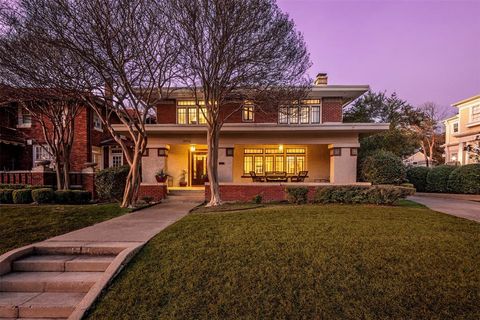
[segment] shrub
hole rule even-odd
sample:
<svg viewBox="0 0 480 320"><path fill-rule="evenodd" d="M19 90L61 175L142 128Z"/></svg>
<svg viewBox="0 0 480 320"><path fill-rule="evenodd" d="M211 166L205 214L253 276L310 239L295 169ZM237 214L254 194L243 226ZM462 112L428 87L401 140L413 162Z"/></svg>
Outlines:
<svg viewBox="0 0 480 320"><path fill-rule="evenodd" d="M29 204L33 202L32 195L32 190L30 189L17 189L12 192L13 203L18 204Z"/></svg>
<svg viewBox="0 0 480 320"><path fill-rule="evenodd" d="M40 204L47 203L51 203L54 199L54 193L52 189L50 188L40 188L32 190L32 199L36 202Z"/></svg>
<svg viewBox="0 0 480 320"><path fill-rule="evenodd" d="M470 194L480 194L480 164L469 164L462 166L458 167L450 173L448 180L447 187L450 192Z"/></svg>
<svg viewBox="0 0 480 320"><path fill-rule="evenodd" d="M287 198L290 203L299 204L303 204L307 203L308 197L307 198L308 192L308 188L306 187L287 187L286 190L287 194Z"/></svg>
<svg viewBox="0 0 480 320"><path fill-rule="evenodd" d="M126 181L127 175L128 177L129 167L127 166L123 166L114 168L109 168L99 171L96 175L95 180L95 184L97 192L99 199L104 200L110 200L121 201L125 187Z"/></svg>
<svg viewBox="0 0 480 320"><path fill-rule="evenodd" d="M425 192L426 190L427 180L427 176L430 170L428 167L410 167L407 171L406 173L407 179L410 183L412 183L418 192Z"/></svg>
<svg viewBox="0 0 480 320"><path fill-rule="evenodd" d="M0 189L0 204L9 204L13 203L13 198L12 194L14 190L15 189Z"/></svg>
<svg viewBox="0 0 480 320"><path fill-rule="evenodd" d="M433 168L428 172L427 177L426 191L431 192L437 192L441 193L448 192L448 181L450 174L458 167L446 165L442 165Z"/></svg>
<svg viewBox="0 0 480 320"><path fill-rule="evenodd" d="M263 200L263 196L259 194L255 196L254 195L253 199L252 199L255 204L261 204Z"/></svg>
<svg viewBox="0 0 480 320"><path fill-rule="evenodd" d="M406 175L406 170L401 158L389 151L379 150L366 158L364 162L363 161L362 172L363 178L373 184L399 184L405 181Z"/></svg>
<svg viewBox="0 0 480 320"><path fill-rule="evenodd" d="M73 200L72 203L77 204L85 204L91 201L92 196L90 192L85 190L72 190L72 196Z"/></svg>
<svg viewBox="0 0 480 320"><path fill-rule="evenodd" d="M72 190L57 190L56 189L54 199L55 197L55 202L61 204L70 204L74 203L75 200L75 196Z"/></svg>
<svg viewBox="0 0 480 320"><path fill-rule="evenodd" d="M19 184L0 184L0 189L24 189L29 188L29 185Z"/></svg>
<svg viewBox="0 0 480 320"><path fill-rule="evenodd" d="M416 190L412 188L387 185L380 185L376 186L328 186L317 188L313 202L327 204L327 203L364 204L390 205L401 199L413 194Z"/></svg>

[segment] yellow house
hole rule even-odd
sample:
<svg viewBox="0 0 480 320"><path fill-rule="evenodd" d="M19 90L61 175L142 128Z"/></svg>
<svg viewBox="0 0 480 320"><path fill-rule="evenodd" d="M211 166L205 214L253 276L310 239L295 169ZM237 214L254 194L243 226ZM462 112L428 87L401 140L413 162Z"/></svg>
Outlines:
<svg viewBox="0 0 480 320"><path fill-rule="evenodd" d="M458 108L458 114L445 120L444 119L445 131L445 162L448 164L456 164L463 165L475 162L471 158L469 152L469 147L480 142L480 95L475 95L475 96L468 98L453 104L453 106Z"/></svg>

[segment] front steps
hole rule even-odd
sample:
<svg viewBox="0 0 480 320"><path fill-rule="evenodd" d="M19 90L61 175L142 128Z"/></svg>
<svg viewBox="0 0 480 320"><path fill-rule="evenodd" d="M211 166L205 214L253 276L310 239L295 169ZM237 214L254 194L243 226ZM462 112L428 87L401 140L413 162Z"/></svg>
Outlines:
<svg viewBox="0 0 480 320"><path fill-rule="evenodd" d="M0 276L0 320L9 319L67 319L89 291L102 277L116 256L118 249L114 249L109 252L108 248L102 248L98 250L89 250L100 254L83 254L74 248L49 246L35 248L30 255L20 257L11 262L11 271Z"/></svg>

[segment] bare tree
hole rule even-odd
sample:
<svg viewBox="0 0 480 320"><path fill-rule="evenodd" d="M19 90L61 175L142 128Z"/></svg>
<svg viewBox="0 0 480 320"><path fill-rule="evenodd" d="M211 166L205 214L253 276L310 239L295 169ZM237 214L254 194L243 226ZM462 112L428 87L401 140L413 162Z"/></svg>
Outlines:
<svg viewBox="0 0 480 320"><path fill-rule="evenodd" d="M141 158L148 142L144 123L154 110L153 95L161 96L173 77L175 68L176 49L169 34L169 24L161 13L162 2L151 0L106 0L102 1L90 0L20 0L15 9L16 16L11 25L20 25L22 30L44 44L64 53L71 57L72 69L77 70L75 83L70 82L56 83L59 87L84 93L79 97L97 113L104 125L122 149L130 169L121 207L131 206L135 201L141 179L140 174ZM115 128L116 121L124 125L128 133L127 137L134 146L130 147Z"/></svg>
<svg viewBox="0 0 480 320"><path fill-rule="evenodd" d="M211 197L208 207L221 204L218 179L218 149L221 129L225 121L232 113L223 112L225 104L237 100L241 109L244 100L254 100L258 97L268 97L267 91L274 92L280 88L287 88L305 84L304 74L310 65L309 58L303 38L295 29L293 21L279 9L274 0L169 0L164 8L164 14L171 23L174 37L179 46L180 83L191 91L197 102L201 101L204 107L200 109L206 118L208 151L207 158L207 172L210 185Z"/></svg>
<svg viewBox="0 0 480 320"><path fill-rule="evenodd" d="M433 164L431 163L438 145L437 140L437 135L443 115L439 110L439 108L435 103L427 102L415 110L411 110L409 113L410 121L409 129L414 132L420 141L420 146L425 158L427 168Z"/></svg>

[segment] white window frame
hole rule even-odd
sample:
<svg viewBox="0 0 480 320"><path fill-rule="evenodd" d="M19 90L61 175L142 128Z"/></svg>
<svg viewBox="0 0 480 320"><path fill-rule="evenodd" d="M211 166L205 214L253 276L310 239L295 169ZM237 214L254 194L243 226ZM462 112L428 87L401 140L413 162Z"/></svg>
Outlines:
<svg viewBox="0 0 480 320"><path fill-rule="evenodd" d="M459 132L459 122L457 121L458 122L453 122L452 125L452 133L454 134ZM455 125L457 125L457 131L455 131Z"/></svg>
<svg viewBox="0 0 480 320"><path fill-rule="evenodd" d="M475 105L471 107L470 112L469 122L472 123L480 123L480 104L476 105ZM479 113L477 114L479 114L478 119L473 119L474 115L474 109L475 109L477 108L479 109Z"/></svg>
<svg viewBox="0 0 480 320"><path fill-rule="evenodd" d="M29 113L26 109L19 105L17 111L18 109L18 113L17 118L18 118L17 125L18 128L30 128L32 125L32 118L31 113L30 115L30 119L28 122L24 122L24 116L23 118L24 113ZM25 112L23 111L25 110L27 111Z"/></svg>
<svg viewBox="0 0 480 320"><path fill-rule="evenodd" d="M109 167L117 167L122 166L124 162L124 158L123 151L120 147L110 147L109 154ZM114 158L120 158L120 164L114 166Z"/></svg>
<svg viewBox="0 0 480 320"><path fill-rule="evenodd" d="M94 130L96 130L102 132L103 132L103 128L102 123L100 118L95 111L94 113L93 111L93 119L92 119Z"/></svg>
<svg viewBox="0 0 480 320"><path fill-rule="evenodd" d="M32 146L32 153L33 167L36 167L35 162L41 160L50 160L51 162L50 166L53 166L53 157L50 152L49 153L50 148L48 145L44 145L36 144ZM39 155L40 152L40 157Z"/></svg>

